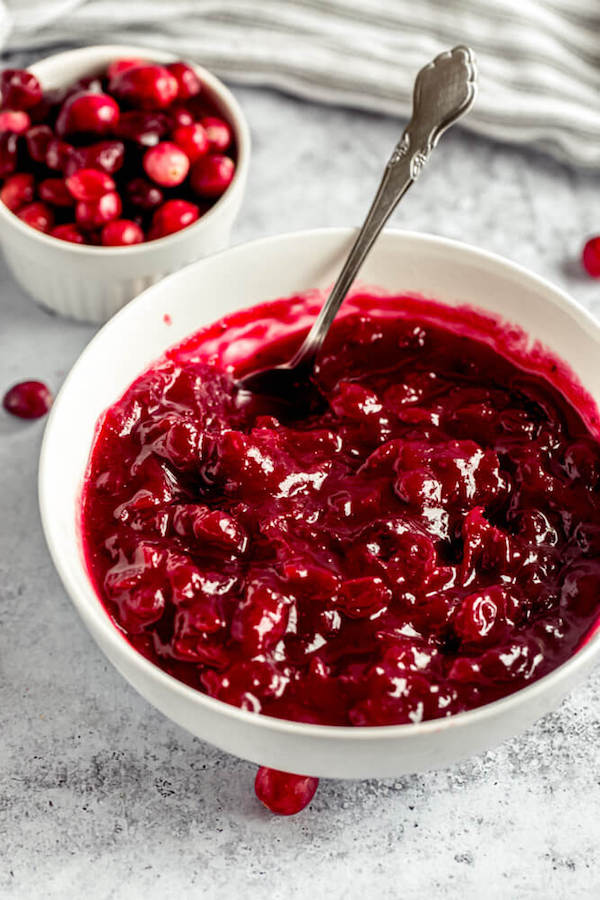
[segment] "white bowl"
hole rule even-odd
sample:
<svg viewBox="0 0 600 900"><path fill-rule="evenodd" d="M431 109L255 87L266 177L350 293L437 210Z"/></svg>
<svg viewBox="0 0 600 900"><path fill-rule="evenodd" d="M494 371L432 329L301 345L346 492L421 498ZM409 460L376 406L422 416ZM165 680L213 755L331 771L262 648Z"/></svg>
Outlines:
<svg viewBox="0 0 600 900"><path fill-rule="evenodd" d="M98 415L119 398L135 377L167 348L205 324L239 308L331 284L353 239L352 230L311 230L241 245L188 267L146 291L111 320L90 343L70 373L56 401L47 426L40 463L40 507L49 549L65 586L92 635L115 666L139 692L165 714L196 735L240 757L283 770L324 777L382 777L446 766L463 757L477 753L525 728L556 705L572 685L587 673L600 653L600 633L596 633L573 657L546 677L508 697L475 710L421 724L375 727L331 727L283 721L244 711L207 696L179 682L137 653L112 623L92 587L83 562L78 527L79 498ZM455 242L425 235L388 231L380 237L364 267L361 280L389 291L417 293L453 305L466 303L494 313L518 325L564 359L595 399L600 398L600 326L565 294L543 280L498 257Z"/></svg>
<svg viewBox="0 0 600 900"><path fill-rule="evenodd" d="M125 247L103 247L78 245L50 237L28 226L0 202L0 239L7 264L19 285L36 300L52 310L75 319L96 323L104 322L128 301L155 282L191 262L222 249L229 244L231 228L241 206L246 182L250 149L250 136L246 120L235 98L220 80L202 67L194 65L207 94L233 127L237 149L237 167L232 183L211 209L194 224L172 235L148 243ZM29 67L46 90L64 86L80 78L104 71L109 63L118 58L137 57L160 62L173 62L177 57L154 49L123 45L105 45L81 48L48 57Z"/></svg>

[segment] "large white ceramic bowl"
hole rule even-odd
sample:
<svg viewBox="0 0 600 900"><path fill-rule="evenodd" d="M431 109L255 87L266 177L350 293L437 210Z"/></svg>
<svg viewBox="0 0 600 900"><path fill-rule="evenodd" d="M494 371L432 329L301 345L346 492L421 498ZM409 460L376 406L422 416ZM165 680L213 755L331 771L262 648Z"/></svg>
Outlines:
<svg viewBox="0 0 600 900"><path fill-rule="evenodd" d="M330 727L277 720L238 709L202 694L170 677L136 652L109 619L90 582L84 566L78 530L79 497L97 419L121 395L135 377L173 343L224 314L269 299L329 286L338 271L354 235L351 230L318 230L266 239L239 246L195 264L151 287L119 313L94 338L71 371L55 403L46 430L40 465L40 506L48 545L65 587L95 640L125 678L158 709L194 734L238 756L279 769L322 777L382 777L446 766L460 758L477 753L518 732L557 705L569 688L586 674L600 654L600 636L598 632L570 660L544 678L509 697L455 717L418 724L378 727ZM565 360L594 398L600 398L600 326L567 296L545 281L496 256L451 241L425 235L388 231L381 236L362 271L361 282L395 292L415 292L451 305L469 303L515 322Z"/></svg>
<svg viewBox="0 0 600 900"><path fill-rule="evenodd" d="M222 82L202 67L194 65L206 93L233 128L237 149L236 171L230 186L212 208L195 223L179 232L151 242L125 247L104 247L79 245L53 238L29 227L0 202L0 240L8 267L21 287L40 303L58 313L83 321L103 323L129 300L166 275L194 261L224 248L229 244L231 229L242 202L247 176L250 148L250 136L246 120L235 98ZM53 55L30 66L45 90L63 87L83 77L103 72L117 58L141 58L159 62L172 62L178 57L154 49L124 45L102 45L82 48Z"/></svg>

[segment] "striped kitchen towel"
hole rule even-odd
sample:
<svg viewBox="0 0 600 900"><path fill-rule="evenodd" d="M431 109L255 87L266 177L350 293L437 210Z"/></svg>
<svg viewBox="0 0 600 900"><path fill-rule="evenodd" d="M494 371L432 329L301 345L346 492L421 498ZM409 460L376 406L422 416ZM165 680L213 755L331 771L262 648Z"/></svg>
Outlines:
<svg viewBox="0 0 600 900"><path fill-rule="evenodd" d="M463 126L490 138L542 148L564 161L590 168L600 168L600 0L126 0L0 0L0 35L6 60L14 54L34 51L40 55L66 45L107 42L135 43L168 50L198 61L230 81L272 86L323 103L342 104L406 117L410 109L412 83L417 70L440 51L461 42L472 46L479 60L480 90L476 104Z"/></svg>

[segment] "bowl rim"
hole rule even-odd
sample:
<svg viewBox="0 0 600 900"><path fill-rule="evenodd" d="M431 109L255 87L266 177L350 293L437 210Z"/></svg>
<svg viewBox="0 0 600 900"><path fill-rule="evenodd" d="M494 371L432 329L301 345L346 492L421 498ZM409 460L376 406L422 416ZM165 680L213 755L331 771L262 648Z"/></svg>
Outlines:
<svg viewBox="0 0 600 900"><path fill-rule="evenodd" d="M370 726L323 725L276 718L242 709L203 693L168 674L135 649L111 619L92 583L80 552L76 563L83 571L89 586L89 596L82 595L70 567L63 564L59 538L54 534L51 505L46 500L47 485L51 479L49 452L55 422L67 397L77 383L79 367L91 348L106 340L106 335L128 315L131 308L146 303L152 295L161 292L184 271L202 266L218 258L274 247L279 243L311 238L327 237L348 238L357 230L347 227L324 227L283 233L242 242L189 265L148 288L120 309L95 335L72 366L55 400L46 425L41 448L38 475L38 497L43 530L53 562L67 592L89 630L88 615L96 615L95 624L117 656L125 656L128 662L160 687L176 693L184 700L247 725L275 732L314 738L354 741L394 741L428 735L463 726L482 724L544 694L568 675L574 675L600 653L600 628L597 624L579 648L563 663L534 682L490 703L446 717L416 723ZM595 332L600 343L600 325L582 305L560 288L524 267L497 254L456 240L427 233L390 228L384 232L393 239L412 241L438 249L446 249L497 270L512 273L546 292L553 301L558 303Z"/></svg>
<svg viewBox="0 0 600 900"><path fill-rule="evenodd" d="M170 235L133 245L123 246L84 245L62 240L33 228L24 222L0 201L0 219L27 237L37 241L49 248L84 258L104 259L112 256L140 256L153 250L170 247L211 225L212 221L243 187L247 176L251 146L250 129L246 118L234 94L218 77L193 60L184 60L199 76L203 84L207 85L211 94L221 102L235 133L237 154L236 165L233 179L224 192L209 209L190 225ZM45 56L26 67L43 80L43 72L38 75L39 69L73 59L90 59L90 70L98 67L99 63L94 63L94 57L112 56L114 60L120 56L147 54L149 59L162 63L179 61L180 57L175 54L153 48L124 44L94 44Z"/></svg>

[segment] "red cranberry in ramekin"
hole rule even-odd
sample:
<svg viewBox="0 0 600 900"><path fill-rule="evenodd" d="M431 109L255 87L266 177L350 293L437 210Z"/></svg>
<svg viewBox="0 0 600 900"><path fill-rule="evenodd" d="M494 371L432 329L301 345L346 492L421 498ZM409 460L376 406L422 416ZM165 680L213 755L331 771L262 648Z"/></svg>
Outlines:
<svg viewBox="0 0 600 900"><path fill-rule="evenodd" d="M147 286L184 265L225 247L242 199L248 168L249 132L241 110L228 89L205 69L152 50L117 45L84 48L46 58L25 72L15 70L0 76L1 113L6 129L0 135L0 235L8 264L19 284L39 302L63 314L83 320L101 322Z"/></svg>

